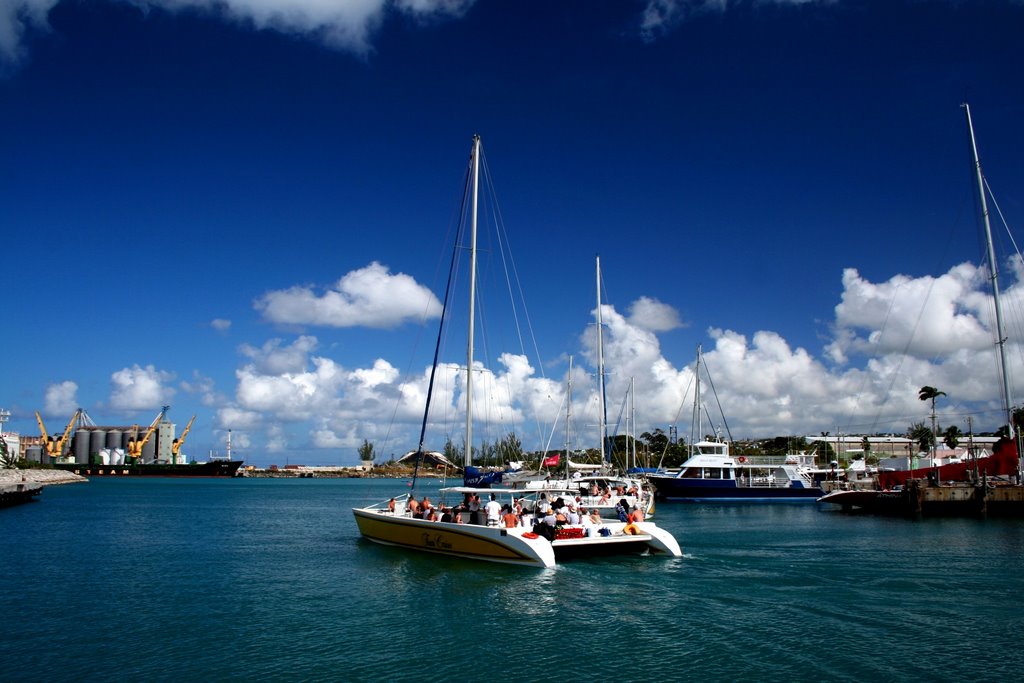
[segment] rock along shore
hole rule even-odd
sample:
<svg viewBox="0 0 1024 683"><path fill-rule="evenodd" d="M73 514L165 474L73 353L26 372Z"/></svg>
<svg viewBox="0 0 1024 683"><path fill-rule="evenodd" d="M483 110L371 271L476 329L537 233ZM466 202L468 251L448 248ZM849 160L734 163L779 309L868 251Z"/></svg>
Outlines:
<svg viewBox="0 0 1024 683"><path fill-rule="evenodd" d="M54 485L87 482L87 478L73 473L61 470L37 469L0 469L0 486L15 485L21 483L38 483L44 485Z"/></svg>

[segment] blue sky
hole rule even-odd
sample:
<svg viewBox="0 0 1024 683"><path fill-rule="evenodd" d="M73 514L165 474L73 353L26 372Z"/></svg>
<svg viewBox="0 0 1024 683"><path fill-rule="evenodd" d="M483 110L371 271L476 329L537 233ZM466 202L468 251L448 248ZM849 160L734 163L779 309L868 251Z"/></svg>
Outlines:
<svg viewBox="0 0 1024 683"><path fill-rule="evenodd" d="M312 0L195 0L105 1L5 0L0 6L0 192L3 222L5 340L0 367L11 430L34 435L36 409L55 430L81 405L101 424L148 423L165 403L179 426L198 415L185 450L200 458L222 447L226 428L251 463L350 464L365 437L387 456L415 447L415 406L435 321L423 319L423 295L443 296L438 275L473 133L481 134L541 355L487 366L509 395L496 401L530 448L547 436L559 408L570 354L576 366L574 414L585 446L596 414L593 361L594 254L603 257L611 413L634 378L638 428L690 428L687 398L696 346L702 344L733 437L902 430L928 414L916 391L925 384L942 388L942 423L992 430L999 422L992 333L961 101L970 102L985 173L1011 229L1024 221L1024 55L1020 48L1024 4L1012 0L516 2L441 0L319 3ZM1024 356L1018 343L1019 267L1002 260L1014 394L1024 396ZM438 420L429 447L458 431ZM444 395L455 414L460 392Z"/></svg>

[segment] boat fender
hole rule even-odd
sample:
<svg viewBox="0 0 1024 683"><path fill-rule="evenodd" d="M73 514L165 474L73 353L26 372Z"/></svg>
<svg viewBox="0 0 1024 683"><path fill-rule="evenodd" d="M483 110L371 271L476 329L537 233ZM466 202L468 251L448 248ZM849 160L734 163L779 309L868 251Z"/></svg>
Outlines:
<svg viewBox="0 0 1024 683"><path fill-rule="evenodd" d="M525 538L531 539L535 539L539 537L538 534L531 532L525 532L521 535Z"/></svg>

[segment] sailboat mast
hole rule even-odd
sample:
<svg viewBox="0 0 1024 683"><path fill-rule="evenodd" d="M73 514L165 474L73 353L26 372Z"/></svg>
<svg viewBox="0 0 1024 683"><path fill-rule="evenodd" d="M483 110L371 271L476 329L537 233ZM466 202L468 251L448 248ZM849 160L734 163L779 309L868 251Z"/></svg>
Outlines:
<svg viewBox="0 0 1024 683"><path fill-rule="evenodd" d="M473 417L472 386L474 351L475 306L477 260L477 228L479 173L480 135L474 135L473 140L472 164L471 236L469 302L467 358L466 401L466 419L464 464L472 465L472 431Z"/></svg>
<svg viewBox="0 0 1024 683"><path fill-rule="evenodd" d="M636 455L636 437L635 414L635 378L631 377L630 382L630 450L632 460L633 468L638 466ZM627 470L629 469L627 462Z"/></svg>
<svg viewBox="0 0 1024 683"><path fill-rule="evenodd" d="M996 328L1002 384L1002 393L1008 428L1008 437L1012 439L1016 438L1016 430L1013 423L1010 389L1005 348L1006 337L1003 323L998 280L998 266L996 262L989 214L985 193L983 176L975 139L969 105L963 102L962 107L965 111L978 190L981 213L984 225L995 314Z"/></svg>
<svg viewBox="0 0 1024 683"><path fill-rule="evenodd" d="M568 473L569 465L569 457L570 449L572 444L571 437L572 401L572 380L573 356L569 356L569 361L567 388L566 415L565 448L566 470Z"/></svg>
<svg viewBox="0 0 1024 683"><path fill-rule="evenodd" d="M606 462L606 417L605 394L605 377L603 347L603 325L601 295L601 282L600 259L599 254L596 258L597 321L598 335L597 340L599 387L599 418L600 452L602 465Z"/></svg>
<svg viewBox="0 0 1024 683"><path fill-rule="evenodd" d="M695 374L694 378L695 394L692 419L691 424L691 433L690 454L691 458L695 453L695 443L701 438L702 430L701 396L700 391L700 368L702 360L702 346L698 344L697 351L697 358L695 366Z"/></svg>

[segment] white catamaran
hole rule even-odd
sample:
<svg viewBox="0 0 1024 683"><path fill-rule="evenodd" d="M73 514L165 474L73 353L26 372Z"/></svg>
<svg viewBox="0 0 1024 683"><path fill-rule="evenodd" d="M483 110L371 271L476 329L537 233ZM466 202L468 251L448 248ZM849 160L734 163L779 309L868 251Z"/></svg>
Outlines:
<svg viewBox="0 0 1024 683"><path fill-rule="evenodd" d="M540 494L526 494L522 490L457 487L440 491L442 496L455 495L458 503L443 508L447 512L439 518L416 516L423 510L413 491L374 505L352 509L362 538L382 544L445 555L524 566L553 567L558 559L569 557L634 553L681 556L680 546L672 535L649 521L622 522L605 520L592 524L560 524L547 535L535 526L494 524L493 515L490 521L477 509L476 500L493 498L496 502L519 507L527 519L541 510ZM466 465L470 464L472 437L472 385L474 313L476 280L476 237L481 145L479 136L474 136L467 180L470 184L470 257L468 354L466 385L466 420L465 435ZM422 454L438 355L435 349L434 368L431 374L417 454Z"/></svg>

